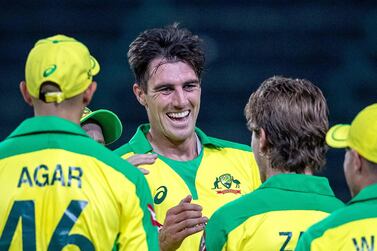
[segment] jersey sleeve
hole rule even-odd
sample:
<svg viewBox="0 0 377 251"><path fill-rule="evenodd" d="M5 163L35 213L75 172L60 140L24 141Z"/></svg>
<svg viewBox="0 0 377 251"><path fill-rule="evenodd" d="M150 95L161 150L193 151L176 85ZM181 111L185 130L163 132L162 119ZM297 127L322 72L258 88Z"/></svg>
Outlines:
<svg viewBox="0 0 377 251"><path fill-rule="evenodd" d="M304 233L299 240L295 249L295 251L306 251L310 250L310 244L307 237L305 233Z"/></svg>
<svg viewBox="0 0 377 251"><path fill-rule="evenodd" d="M143 175L144 174L139 173L133 182L135 187L127 189L129 194L124 198L120 214L121 224L120 231L117 243L118 249L122 251L127 250L159 250L157 227L153 225L152 220L154 216L153 208L153 204L149 188Z"/></svg>
<svg viewBox="0 0 377 251"><path fill-rule="evenodd" d="M222 225L219 216L218 218L216 212L210 219L205 229L204 236L203 236L205 247L207 251L217 251L226 250L227 233L226 233L225 229L222 228L223 224Z"/></svg>

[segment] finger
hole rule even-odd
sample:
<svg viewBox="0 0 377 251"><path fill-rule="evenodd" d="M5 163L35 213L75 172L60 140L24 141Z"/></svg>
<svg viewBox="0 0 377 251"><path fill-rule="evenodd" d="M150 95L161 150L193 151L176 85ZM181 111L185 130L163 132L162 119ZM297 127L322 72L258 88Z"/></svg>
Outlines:
<svg viewBox="0 0 377 251"><path fill-rule="evenodd" d="M169 226L173 225L192 219L199 219L202 217L203 217L202 211L199 206L197 209L199 208L201 210L188 210L182 211L178 213L174 214L175 213L170 213L166 214L166 219L165 217L164 225Z"/></svg>
<svg viewBox="0 0 377 251"><path fill-rule="evenodd" d="M156 161L157 157L157 154L137 154L125 159L132 164L132 165L137 166L145 164L152 164Z"/></svg>
<svg viewBox="0 0 377 251"><path fill-rule="evenodd" d="M139 168L139 169L144 175L148 175L149 174L149 170L143 168Z"/></svg>
<svg viewBox="0 0 377 251"><path fill-rule="evenodd" d="M175 216L174 222L179 223L186 220L193 219L198 219L202 217L202 212L201 210L199 211L184 211L180 213Z"/></svg>
<svg viewBox="0 0 377 251"><path fill-rule="evenodd" d="M192 199L192 196L191 195L187 195L184 199L183 198L179 204L180 205L184 203L190 203Z"/></svg>
<svg viewBox="0 0 377 251"><path fill-rule="evenodd" d="M205 217L199 217L201 218L185 220L179 223L168 225L164 224L163 229L164 229L164 233L168 233L168 234L172 239L173 237L178 240L182 237L178 237L180 233L183 233L183 237L187 237L186 233L190 234L198 232L204 229L205 225L209 218ZM190 229L192 230L187 231L185 230Z"/></svg>
<svg viewBox="0 0 377 251"><path fill-rule="evenodd" d="M198 218L202 217L202 210L184 210L186 211L182 211L176 214L169 214L169 212L166 216L164 225L169 224L174 224L179 223L185 220Z"/></svg>
<svg viewBox="0 0 377 251"><path fill-rule="evenodd" d="M168 210L166 215L167 217L173 215L177 215L181 213L181 212L188 211L202 211L202 207L200 205L191 203L182 203L184 204L180 204Z"/></svg>
<svg viewBox="0 0 377 251"><path fill-rule="evenodd" d="M198 224L191 227L185 228L184 228L176 234L177 236L177 238L182 239L186 238L186 237L199 232L205 229L205 224Z"/></svg>
<svg viewBox="0 0 377 251"><path fill-rule="evenodd" d="M130 163L137 166L137 165L146 164L150 164L154 163L157 157L157 155L145 154L136 154L138 155L134 155L126 159L130 162Z"/></svg>
<svg viewBox="0 0 377 251"><path fill-rule="evenodd" d="M197 226L198 225L205 225L207 223L208 219L209 218L205 217L206 216L194 219L188 219L181 222L177 224L176 225L176 229L179 231L181 231L185 229L186 228L192 228Z"/></svg>

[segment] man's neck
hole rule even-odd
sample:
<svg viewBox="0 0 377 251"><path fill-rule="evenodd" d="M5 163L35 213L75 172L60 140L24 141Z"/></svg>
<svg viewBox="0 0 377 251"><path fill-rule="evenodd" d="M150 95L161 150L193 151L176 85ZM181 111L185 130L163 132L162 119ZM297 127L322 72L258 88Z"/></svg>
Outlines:
<svg viewBox="0 0 377 251"><path fill-rule="evenodd" d="M174 142L165 137L159 138L158 139L150 132L147 133L147 138L150 143L152 147L154 152L171 159L181 161L187 161L195 159L199 155L201 147L199 140L195 133L190 137L183 141L178 142Z"/></svg>
<svg viewBox="0 0 377 251"><path fill-rule="evenodd" d="M59 107L52 103L50 104L44 104L34 105L34 115L37 116L55 116L69 120L77 124L80 124L80 119L82 112L82 108L80 107L75 107L70 109L66 108L66 109Z"/></svg>
<svg viewBox="0 0 377 251"><path fill-rule="evenodd" d="M275 175L280 174L298 174L295 172L290 172L288 171L275 168L268 168L267 167L266 174L267 179ZM311 168L305 168L305 170L301 173L299 174L312 175L313 175L313 172L309 169Z"/></svg>

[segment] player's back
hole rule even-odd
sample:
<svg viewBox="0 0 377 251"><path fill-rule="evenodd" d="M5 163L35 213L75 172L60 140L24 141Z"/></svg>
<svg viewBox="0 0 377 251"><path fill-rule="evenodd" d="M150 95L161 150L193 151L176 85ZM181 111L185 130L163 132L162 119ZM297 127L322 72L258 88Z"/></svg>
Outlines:
<svg viewBox="0 0 377 251"><path fill-rule="evenodd" d="M342 202L336 198L325 178L299 174L280 174L271 177L260 186L257 190L229 203L217 210L209 221L206 230L206 247L208 251L223 250L293 250L302 233L311 225L326 217L331 212L343 206Z"/></svg>
<svg viewBox="0 0 377 251"><path fill-rule="evenodd" d="M90 139L79 126L68 121L54 117L36 117L26 121L0 145L0 250L60 250L65 247L74 250L111 250L116 243L121 250L158 250L156 229L152 226L147 206L151 201L149 189L142 174L136 169L99 144Z"/></svg>
<svg viewBox="0 0 377 251"><path fill-rule="evenodd" d="M375 250L377 239L377 182L376 184L367 186L358 194L343 208L339 209L323 220L312 226L305 232L299 242L296 251L302 251L313 250L320 251L331 250L333 251L348 250L352 251L357 250Z"/></svg>

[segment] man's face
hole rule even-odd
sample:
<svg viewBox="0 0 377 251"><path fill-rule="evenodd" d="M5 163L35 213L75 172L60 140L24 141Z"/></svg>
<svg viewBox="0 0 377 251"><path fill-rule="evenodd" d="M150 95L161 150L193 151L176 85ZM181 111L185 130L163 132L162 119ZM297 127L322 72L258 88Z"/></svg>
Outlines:
<svg viewBox="0 0 377 251"><path fill-rule="evenodd" d="M91 138L97 142L103 145L105 145L105 142L103 134L101 127L97 124L93 122L90 122L83 125L82 126L82 127Z"/></svg>
<svg viewBox="0 0 377 251"><path fill-rule="evenodd" d="M182 142L194 135L195 126L200 107L201 89L198 77L190 65L180 61L171 63L162 61L164 59L154 59L149 68L149 79L147 83L147 93L143 92L144 100L144 105L146 108L151 128L151 132L154 137L161 138L166 138L170 141L175 142Z"/></svg>

